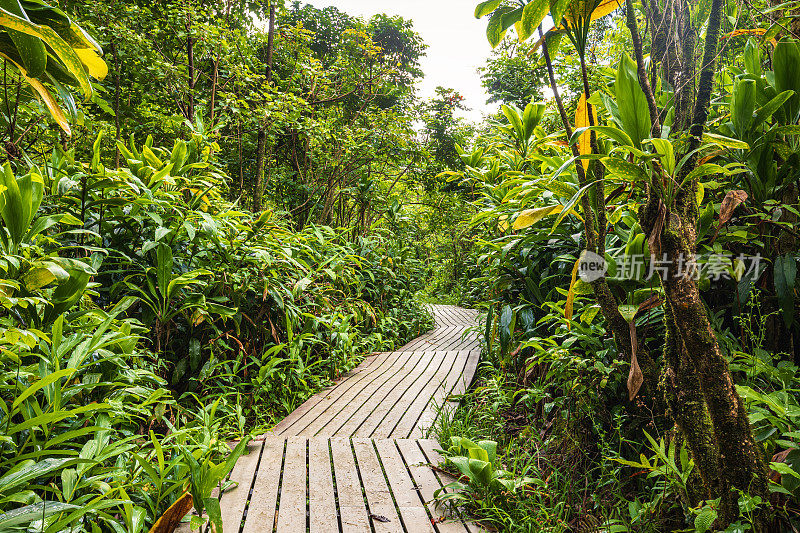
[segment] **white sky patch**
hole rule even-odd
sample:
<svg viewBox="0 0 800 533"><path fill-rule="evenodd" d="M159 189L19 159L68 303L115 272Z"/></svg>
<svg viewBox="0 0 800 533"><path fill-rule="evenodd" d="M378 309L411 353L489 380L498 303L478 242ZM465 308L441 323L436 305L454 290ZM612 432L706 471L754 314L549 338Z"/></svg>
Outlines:
<svg viewBox="0 0 800 533"><path fill-rule="evenodd" d="M422 37L428 48L421 62L425 77L419 85L421 98L433 97L437 86L453 88L465 97L465 105L472 110L462 115L475 122L480 121L483 114L491 113L500 106L486 103L488 96L482 86L477 69L484 65L491 52L491 47L487 40L485 32L487 21L474 19L474 9L479 1L446 0L308 0L306 2L318 8L333 6L348 14L368 19L376 14L399 15L414 21L414 28Z"/></svg>

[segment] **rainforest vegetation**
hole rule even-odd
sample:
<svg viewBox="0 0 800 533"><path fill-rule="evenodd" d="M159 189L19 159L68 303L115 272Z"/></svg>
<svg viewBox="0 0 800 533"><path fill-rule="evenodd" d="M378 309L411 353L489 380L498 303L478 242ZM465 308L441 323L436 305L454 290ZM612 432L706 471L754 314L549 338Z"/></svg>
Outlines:
<svg viewBox="0 0 800 533"><path fill-rule="evenodd" d="M449 303L482 310L483 358L471 389L430 428L457 482L436 496L442 508L458 509L490 531L776 531L800 530L800 315L797 294L800 233L800 3L733 0L488 0L475 7L452 3L484 20L492 55L475 75L499 110L479 123L466 121L459 87L440 87L426 99L418 91L426 45L410 20L389 13L366 19L298 2L0 0L0 163L0 531L169 532L183 516L193 530L222 531L219 490L247 444L374 352L391 351L434 326L425 303Z"/></svg>

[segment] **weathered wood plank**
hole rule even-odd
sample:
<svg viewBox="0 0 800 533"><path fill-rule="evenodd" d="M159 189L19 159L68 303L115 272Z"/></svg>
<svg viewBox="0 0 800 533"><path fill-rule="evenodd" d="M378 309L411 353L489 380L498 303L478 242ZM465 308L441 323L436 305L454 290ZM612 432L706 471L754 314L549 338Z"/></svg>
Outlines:
<svg viewBox="0 0 800 533"><path fill-rule="evenodd" d="M409 372L399 384L392 390L387 393L369 416L354 433L355 436L362 437L387 438L391 432L390 425L386 424L382 434L376 431L379 425L385 421L391 411L396 410L401 417L404 410L402 399L415 382L419 379L425 379L419 374ZM425 371L433 361L435 357L429 356ZM431 352L424 352L428 354Z"/></svg>
<svg viewBox="0 0 800 533"><path fill-rule="evenodd" d="M243 533L259 533L274 527L276 515L276 509L280 478L283 461L285 438L267 438L264 442L262 457L256 477L249 505L246 511L246 518Z"/></svg>
<svg viewBox="0 0 800 533"><path fill-rule="evenodd" d="M221 506L223 522L223 528L230 531L238 531L241 525L245 508L248 501L253 481L264 443L263 441L251 441L247 446L245 454L238 460L228 479L237 483L236 487L223 494L221 500Z"/></svg>
<svg viewBox="0 0 800 533"><path fill-rule="evenodd" d="M328 436L349 436L348 434L342 435L337 432L338 428L345 424L355 412L359 410L387 381L391 381L394 376L403 374L414 366L421 356L421 352L409 352L405 353L398 353L394 364L385 368L384 373L374 375L371 380L364 380L357 386L350 389L328 406L328 409L302 430L301 434L311 436L315 435Z"/></svg>
<svg viewBox="0 0 800 533"><path fill-rule="evenodd" d="M422 374L402 392L402 396L391 406L388 413L384 415L382 420L375 429L372 434L375 438L384 438L389 437L396 438L395 432L395 428L405 412L409 409L417 397L419 393L430 381L434 379L443 363L448 357L451 352L443 352L436 351L432 352L425 352L426 356L430 358L430 363ZM407 435L398 435L402 438L407 437Z"/></svg>
<svg viewBox="0 0 800 533"><path fill-rule="evenodd" d="M435 531L423 501L401 457L393 440L382 439L374 441L390 487L401 515L406 531L417 533L435 533Z"/></svg>
<svg viewBox="0 0 800 533"><path fill-rule="evenodd" d="M314 438L309 440L309 508L310 529L311 533L328 533L332 531L338 531L338 522L329 444L327 439Z"/></svg>
<svg viewBox="0 0 800 533"><path fill-rule="evenodd" d="M365 423L377 419L375 426L382 420L384 414L395 402L386 407L390 397L399 397L410 386L424 375L430 365L430 360L427 356L427 352L414 352L419 357L412 357L410 361L383 383L377 385L373 388L372 393L368 398L362 397L354 399L351 405L359 404L356 411L350 414L349 420L343 417L349 413L344 411L337 418L338 427L333 435L342 436L351 436ZM384 436L378 434L379 438Z"/></svg>
<svg viewBox="0 0 800 533"><path fill-rule="evenodd" d="M355 383L360 379L363 379L376 372L378 372L382 363L392 356L392 352L384 352L367 358L364 363L346 375L335 385L324 390L310 398L278 424L273 428L273 433L277 435L282 434L292 434L293 427L297 424L319 404L326 398L332 398Z"/></svg>
<svg viewBox="0 0 800 533"><path fill-rule="evenodd" d="M358 473L351 448L350 440L346 438L331 438L330 442L334 467L336 488L338 497L338 508L341 521L341 528L343 533L362 533L370 531L370 522L365 504Z"/></svg>
<svg viewBox="0 0 800 533"><path fill-rule="evenodd" d="M353 439L352 443L359 469L372 520L373 530L377 533L403 533L404 529L397 513L393 499L371 441L367 439ZM375 518L376 516L388 519L388 521L383 521Z"/></svg>
<svg viewBox="0 0 800 533"><path fill-rule="evenodd" d="M412 429L409 436L412 438L424 438L426 430L434 425L437 416L442 410L447 408L447 397L452 394L458 384L464 380L463 375L469 362L468 353L463 352L459 352L458 356L453 365L444 383L436 389L432 395L430 402L419 416L418 420Z"/></svg>
<svg viewBox="0 0 800 533"><path fill-rule="evenodd" d="M307 442L305 438L299 437L289 437L287 441L282 480L280 491L280 501L277 520L277 533L306 532L306 507L307 501L306 496L307 474L306 466L307 452Z"/></svg>
<svg viewBox="0 0 800 533"><path fill-rule="evenodd" d="M362 387L378 378L395 365L400 354L394 352L389 354L381 361L379 365L369 371L358 375L352 378L343 380L336 389L331 391L320 393L321 399L298 421L291 427L291 434L295 435L310 434L307 428L321 417L326 421L325 414L336 404L340 404L359 392Z"/></svg>
<svg viewBox="0 0 800 533"><path fill-rule="evenodd" d="M418 420L427 407L434 408L431 404L431 399L439 388L449 388L446 382L457 364L459 352L446 352L446 356L437 370L423 385L412 402L407 408L405 413L401 416L394 429L392 435L399 438L408 438L417 424ZM460 369L456 369L457 374L460 374ZM449 378L455 381L456 376Z"/></svg>

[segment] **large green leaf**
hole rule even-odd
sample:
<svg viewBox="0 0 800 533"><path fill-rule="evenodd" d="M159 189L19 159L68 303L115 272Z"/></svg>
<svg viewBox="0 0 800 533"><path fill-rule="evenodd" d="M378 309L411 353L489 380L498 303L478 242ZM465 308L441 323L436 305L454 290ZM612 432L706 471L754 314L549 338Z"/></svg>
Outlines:
<svg viewBox="0 0 800 533"><path fill-rule="evenodd" d="M6 494L11 490L35 479L40 478L54 471L75 463L75 458L49 458L12 471L0 478L0 494Z"/></svg>
<svg viewBox="0 0 800 533"><path fill-rule="evenodd" d="M475 18L478 19L482 18L482 17L491 13L500 6L502 0L489 0L479 3L475 10Z"/></svg>
<svg viewBox="0 0 800 533"><path fill-rule="evenodd" d="M641 148L642 141L650 136L651 123L648 105L645 95L639 83L636 64L627 54L623 54L618 65L615 85L616 99L621 128L629 135L637 148Z"/></svg>
<svg viewBox="0 0 800 533"><path fill-rule="evenodd" d="M787 255L776 257L774 265L774 283L777 295L781 305L782 313L786 326L790 328L794 318L794 292L797 274L797 268L796 259L792 256Z"/></svg>
<svg viewBox="0 0 800 533"><path fill-rule="evenodd" d="M15 509L0 515L0 530L4 531L40 520L49 516L78 508L80 506L54 501L45 501Z"/></svg>
<svg viewBox="0 0 800 533"><path fill-rule="evenodd" d="M3 9L0 9L0 26L38 38L45 42L64 64L69 72L79 83L87 101L91 99L93 91L90 81L84 70L82 62L72 47L66 42L51 28L47 26L34 24Z"/></svg>
<svg viewBox="0 0 800 533"><path fill-rule="evenodd" d="M550 10L550 5L549 0L531 0L525 7L522 14L521 23L518 27L519 39L523 41L531 37L542 22L544 18Z"/></svg>
<svg viewBox="0 0 800 533"><path fill-rule="evenodd" d="M756 84L755 80L747 79L739 79L734 85L729 107L734 129L741 139L746 136L753 122L756 96Z"/></svg>
<svg viewBox="0 0 800 533"><path fill-rule="evenodd" d="M519 12L520 17L522 12L522 7L516 10L512 7L504 6L499 8L494 12L487 25L487 37L493 48L497 47L503 39L507 29L516 21L506 16L512 13Z"/></svg>
<svg viewBox="0 0 800 533"><path fill-rule="evenodd" d="M611 175L622 179L626 181L634 181L639 182L644 181L648 181L648 174L637 165L617 158L606 157L600 160Z"/></svg>
<svg viewBox="0 0 800 533"><path fill-rule="evenodd" d="M773 64L775 88L779 93L790 90L794 91L794 95L784 104L790 123L795 123L800 106L800 51L796 40L784 39L776 44L773 56Z"/></svg>

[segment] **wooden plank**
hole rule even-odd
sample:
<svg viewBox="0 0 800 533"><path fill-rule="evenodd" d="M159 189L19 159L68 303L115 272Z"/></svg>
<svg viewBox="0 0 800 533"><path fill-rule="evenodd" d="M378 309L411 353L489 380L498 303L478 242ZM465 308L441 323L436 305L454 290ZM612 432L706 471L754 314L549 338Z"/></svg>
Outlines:
<svg viewBox="0 0 800 533"><path fill-rule="evenodd" d="M264 447L259 467L256 475L249 506L247 510L243 533L259 533L272 528L275 522L276 508L280 477L283 461L285 438L269 438L264 440Z"/></svg>
<svg viewBox="0 0 800 533"><path fill-rule="evenodd" d="M349 439L343 438L331 438L330 442L335 475L335 480L338 499L338 509L343 533L364 533L370 531L370 523L362 492L358 474L353 456Z"/></svg>
<svg viewBox="0 0 800 533"><path fill-rule="evenodd" d="M391 411L397 408L400 414L395 416L401 416L404 409L400 402L403 397L418 379L424 379L423 373L430 365L435 358L431 356L423 369L418 373L409 372L401 382L392 390L387 392L385 396L375 408L366 420L355 430L354 435L360 437L387 438L392 426L386 425L382 434L376 431L378 427L387 417ZM424 352L429 355L432 352Z"/></svg>
<svg viewBox="0 0 800 533"><path fill-rule="evenodd" d="M247 503L264 442L260 441L251 441L247 446L245 454L237 462L228 479L237 483L236 487L223 494L221 500L221 505L223 524L223 528L232 531L239 531L243 518L244 511Z"/></svg>
<svg viewBox="0 0 800 533"><path fill-rule="evenodd" d="M404 529L397 512L391 493L387 484L371 440L367 439L353 439L352 442L371 516L374 533L403 533ZM388 521L376 520L375 515L388 519Z"/></svg>
<svg viewBox="0 0 800 533"><path fill-rule="evenodd" d="M466 527L461 521L450 520L441 514L443 510L437 508L434 499L434 492L442 487L431 468L427 465L427 460L415 440L399 439L396 441L399 449L420 493L436 523L436 529L441 533L469 533Z"/></svg>
<svg viewBox="0 0 800 533"><path fill-rule="evenodd" d="M423 374L422 374L402 392L402 396L392 405L381 421L372 433L372 437L381 438L393 437L396 426L403 415L413 403L421 390L425 387L428 382L433 380L442 364L448 357L451 352L446 352L435 351L431 352L425 352L430 358L430 363ZM403 435L400 437L405 437L408 435Z"/></svg>
<svg viewBox="0 0 800 533"><path fill-rule="evenodd" d="M392 431L392 435L401 438L408 438L416 426L419 419L425 410L431 403L432 399L440 388L450 388L449 383L455 383L463 367L459 367L458 362L460 352L447 352L447 356L435 374L424 385Z"/></svg>
<svg viewBox="0 0 800 533"><path fill-rule="evenodd" d="M328 439L314 438L309 440L308 450L309 458L308 464L309 482L309 507L310 533L328 533L339 530L338 523L334 488Z"/></svg>
<svg viewBox="0 0 800 533"><path fill-rule="evenodd" d="M382 439L374 441L380 460L382 464L391 490L393 494L406 530L415 533L435 533L434 529L424 503L409 474L393 440Z"/></svg>
<svg viewBox="0 0 800 533"><path fill-rule="evenodd" d="M361 365L343 377L337 384L318 393L310 398L278 424L273 429L274 434L292 434L292 428L307 414L323 400L337 394L342 388L351 386L357 378L364 378L377 370L382 362L391 356L392 352L382 352L375 356L369 358Z"/></svg>
<svg viewBox="0 0 800 533"><path fill-rule="evenodd" d="M389 380L394 376L398 374L402 375L406 365L413 366L415 361L421 357L421 352L407 352L398 355L394 365L386 368L384 372L376 375L370 380L361 382L358 387L353 387L330 404L324 413L319 416L302 430L301 434L312 436L316 435L325 436L350 436L337 434L337 429L348 421L353 414L357 411Z"/></svg>
<svg viewBox="0 0 800 533"><path fill-rule="evenodd" d="M342 424L335 433L340 436L351 436L364 425L371 428L368 434L360 436L372 436L373 431L383 419L390 409L395 406L404 393L418 380L423 379L433 359L426 356L429 352L414 352L420 355L415 364L409 364L383 384L371 397L363 401L357 412L352 415L349 420ZM379 439L385 435L378 435Z"/></svg>
<svg viewBox="0 0 800 533"><path fill-rule="evenodd" d="M421 414L411 431L409 436L415 438L423 438L426 430L434 425L437 417L443 409L447 409L447 397L451 395L456 386L463 380L463 374L469 362L469 352L458 352L458 356L451 369L444 383L434 392L430 401Z"/></svg>
<svg viewBox="0 0 800 533"><path fill-rule="evenodd" d="M300 437L289 437L287 441L280 495L280 501L277 520L277 529L278 533L306 531L306 511L307 501L306 496L307 474L306 464L307 456L307 439Z"/></svg>
<svg viewBox="0 0 800 533"><path fill-rule="evenodd" d="M314 435L305 429L314 424L321 416L325 422L330 410L336 404L340 404L345 400L351 397L367 384L397 363L397 359L401 354L394 352L388 356L376 367L365 373L352 378L345 379L336 390L324 393L320 401L300 420L292 426L291 431L292 435Z"/></svg>
<svg viewBox="0 0 800 533"><path fill-rule="evenodd" d="M480 360L481 352L480 350L473 350L468 352L467 363L460 379L459 379L452 392L453 395L463 394L470 386L473 380Z"/></svg>

